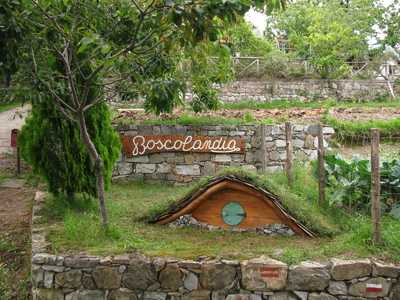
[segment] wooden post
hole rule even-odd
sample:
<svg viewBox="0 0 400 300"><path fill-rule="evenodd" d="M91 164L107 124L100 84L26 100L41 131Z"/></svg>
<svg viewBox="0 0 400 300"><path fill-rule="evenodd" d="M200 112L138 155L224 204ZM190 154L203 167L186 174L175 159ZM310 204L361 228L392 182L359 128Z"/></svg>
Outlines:
<svg viewBox="0 0 400 300"><path fill-rule="evenodd" d="M373 128L371 131L371 205L372 227L372 236L373 244L377 245L381 244L381 235L380 222L381 216L380 193L380 177L379 156L379 152L380 134L378 129Z"/></svg>
<svg viewBox="0 0 400 300"><path fill-rule="evenodd" d="M293 185L293 153L292 132L292 126L290 122L286 122L285 124L286 142L286 159L285 168L288 181L288 185L291 186Z"/></svg>
<svg viewBox="0 0 400 300"><path fill-rule="evenodd" d="M261 165L261 169L263 173L266 172L267 158L266 139L266 126L267 125L263 124L261 125L260 126L260 152L261 158L260 156Z"/></svg>
<svg viewBox="0 0 400 300"><path fill-rule="evenodd" d="M319 193L319 204L321 205L326 202L325 201L325 174L324 157L325 153L324 146L323 125L320 123L318 127L318 161Z"/></svg>

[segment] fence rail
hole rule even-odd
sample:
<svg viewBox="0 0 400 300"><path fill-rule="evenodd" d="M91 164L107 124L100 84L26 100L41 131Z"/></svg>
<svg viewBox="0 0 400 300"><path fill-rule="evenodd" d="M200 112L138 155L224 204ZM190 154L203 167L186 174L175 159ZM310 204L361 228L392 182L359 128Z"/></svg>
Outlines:
<svg viewBox="0 0 400 300"><path fill-rule="evenodd" d="M347 62L349 69L349 74L346 76L350 79L357 77L368 79L384 79L384 77L390 77L394 80L395 79L400 78L400 64L386 62L378 66L373 66L372 61L359 61L357 62ZM238 57L232 57L232 61L236 78L251 77L260 77L264 75L273 76L277 74L268 74L273 72L272 67L267 67L270 63L269 59L264 57L248 56L242 56ZM313 65L309 60L293 59L291 60L282 61L277 63L285 67L288 71L293 73L298 77L308 77L312 75L316 75L317 71Z"/></svg>

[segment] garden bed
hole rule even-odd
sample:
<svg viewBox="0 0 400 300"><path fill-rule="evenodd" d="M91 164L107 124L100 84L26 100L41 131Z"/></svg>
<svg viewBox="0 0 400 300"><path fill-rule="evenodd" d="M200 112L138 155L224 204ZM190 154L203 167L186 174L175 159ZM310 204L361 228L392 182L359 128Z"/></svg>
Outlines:
<svg viewBox="0 0 400 300"><path fill-rule="evenodd" d="M298 170L296 182L291 192L286 188L284 174L274 174L272 183L283 196L291 194L296 195L297 205L307 204L310 209L305 209L296 216L304 220L312 216L312 220L315 232L319 230L319 237L313 239L297 237L263 236L253 233L244 233L202 230L198 228L172 228L165 226L148 224L147 220L189 191L191 187L179 187L162 184L137 182L115 182L107 194L111 226L108 232L103 232L99 225L97 206L92 203L81 201L69 206L57 199L48 199L46 207L43 212L49 225L48 238L51 243L51 253L82 253L98 255L113 255L135 251L151 256L163 256L190 259L201 257L223 257L229 259L245 259L265 255L287 262L292 263L310 259L321 260L331 257L353 257L357 258L374 257L388 261L400 261L400 241L396 236L400 227L400 223L389 218L384 219L383 234L386 243L384 247L373 247L370 243L370 221L368 217L356 216L348 217L337 210L317 208L314 204L317 198L317 184Z"/></svg>

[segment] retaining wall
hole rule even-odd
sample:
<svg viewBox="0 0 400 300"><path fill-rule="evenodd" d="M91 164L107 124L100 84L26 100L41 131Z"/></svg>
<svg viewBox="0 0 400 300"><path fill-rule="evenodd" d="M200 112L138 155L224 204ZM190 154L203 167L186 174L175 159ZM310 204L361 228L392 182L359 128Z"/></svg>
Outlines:
<svg viewBox="0 0 400 300"><path fill-rule="evenodd" d="M268 125L214 126L148 125L128 125L118 127L119 134L133 136L142 135L170 135L224 137L245 139L245 154L231 153L222 154L208 153L189 153L185 152L165 153L156 153L132 157L127 157L123 153L114 170L114 177L127 177L151 180L160 180L174 182L189 182L203 176L216 174L221 168L229 166L239 166L253 170L264 170L269 171L283 168L286 157L285 125ZM308 160L317 158L317 141L318 127L314 125L293 125L293 137L294 159ZM334 132L332 128L324 127L325 138L328 140Z"/></svg>
<svg viewBox="0 0 400 300"><path fill-rule="evenodd" d="M371 100L388 95L387 85L385 81L377 80L285 80L277 80L273 81L236 81L219 87L219 97L222 102L231 103L247 100L259 101L260 102L281 99L298 99L302 100L323 99L352 100Z"/></svg>
<svg viewBox="0 0 400 300"><path fill-rule="evenodd" d="M151 258L136 254L117 255L104 257L98 256L51 254L47 251L49 245L46 241L45 228L38 213L43 202L43 193L37 192L35 199L32 229L32 291L34 300L181 300L326 300L347 299L352 300L375 299L400 299L400 267L367 259L359 260L348 260L334 259L324 262L304 262L290 266L282 262L265 257L242 261L220 259L216 260L185 260L159 257Z"/></svg>

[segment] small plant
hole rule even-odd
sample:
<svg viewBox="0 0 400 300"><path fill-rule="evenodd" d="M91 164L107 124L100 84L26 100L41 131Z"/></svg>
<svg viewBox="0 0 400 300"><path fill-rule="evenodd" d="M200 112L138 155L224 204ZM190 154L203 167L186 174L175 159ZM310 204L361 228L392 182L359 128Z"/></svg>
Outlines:
<svg viewBox="0 0 400 300"><path fill-rule="evenodd" d="M355 157L350 160L345 160L339 155L330 155L325 158L325 164L327 175L327 185L331 188L332 192L330 198L330 204L347 208L352 211L356 210L366 212L370 209L371 174L371 166L369 160L362 159ZM399 219L400 219L400 159L394 159L390 161L384 161L381 165L380 169L381 175L381 200L382 210Z"/></svg>

